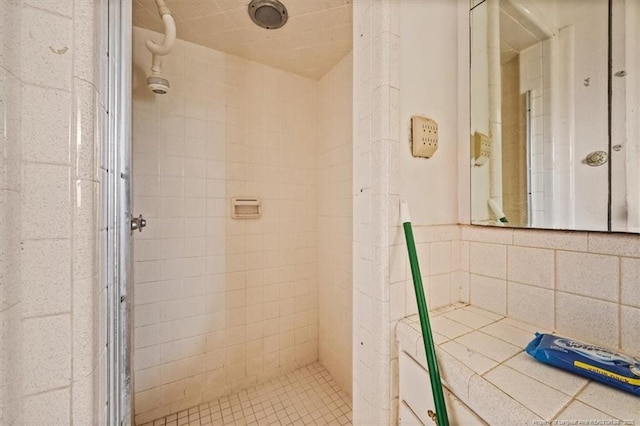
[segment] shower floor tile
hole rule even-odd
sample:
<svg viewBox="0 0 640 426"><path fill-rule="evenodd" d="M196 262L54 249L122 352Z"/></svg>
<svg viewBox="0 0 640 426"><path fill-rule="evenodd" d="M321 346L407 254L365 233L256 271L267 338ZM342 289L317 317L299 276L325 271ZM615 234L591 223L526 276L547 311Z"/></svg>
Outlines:
<svg viewBox="0 0 640 426"><path fill-rule="evenodd" d="M286 375L272 379L265 383L218 399L142 425L143 426L214 426L223 425L348 425L352 423L352 407L350 397L341 389L328 372L318 362L293 371Z"/></svg>

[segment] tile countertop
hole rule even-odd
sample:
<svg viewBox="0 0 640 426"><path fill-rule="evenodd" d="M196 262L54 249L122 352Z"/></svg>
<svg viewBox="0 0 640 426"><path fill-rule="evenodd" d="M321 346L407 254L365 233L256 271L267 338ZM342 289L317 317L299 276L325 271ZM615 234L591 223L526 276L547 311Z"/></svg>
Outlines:
<svg viewBox="0 0 640 426"><path fill-rule="evenodd" d="M536 361L525 352L524 347L534 338L534 332L550 332L464 303L431 311L430 318L442 379L450 390L463 402L491 425L509 425L522 424L539 425L554 421L558 424L640 424L640 398L632 395ZM396 336L400 350L405 351L426 369L426 360L418 316L414 315L403 319L397 325Z"/></svg>

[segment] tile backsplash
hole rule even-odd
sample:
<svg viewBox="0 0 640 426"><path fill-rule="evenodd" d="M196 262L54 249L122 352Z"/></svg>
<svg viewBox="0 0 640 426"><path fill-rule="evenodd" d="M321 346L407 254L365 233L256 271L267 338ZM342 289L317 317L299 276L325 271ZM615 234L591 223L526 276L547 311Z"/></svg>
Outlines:
<svg viewBox="0 0 640 426"><path fill-rule="evenodd" d="M628 234L611 234L587 232L487 228L472 226L461 226L461 269L469 278L469 286L463 290L461 300L494 312L572 337L618 349L633 355L640 355L637 333L631 332L640 326L640 236Z"/></svg>

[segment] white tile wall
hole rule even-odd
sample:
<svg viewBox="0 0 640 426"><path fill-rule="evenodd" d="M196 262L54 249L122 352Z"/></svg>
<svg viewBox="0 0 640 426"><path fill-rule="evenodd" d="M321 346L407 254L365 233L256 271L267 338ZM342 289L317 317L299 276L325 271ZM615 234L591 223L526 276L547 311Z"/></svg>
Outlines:
<svg viewBox="0 0 640 426"><path fill-rule="evenodd" d="M318 120L318 82L179 40L174 49L162 62L173 89L165 97L148 93L144 81L152 60L144 45L146 40L160 35L134 28L134 212L143 214L149 222L144 232L134 237L135 277L135 422L146 422L257 383L318 359L318 126L328 124ZM255 195L263 200L263 216L258 220L232 220L230 198ZM344 220L338 220L339 235L350 234ZM341 286L351 282L348 276L341 275ZM342 309L351 308L346 299ZM346 168L340 176L350 176ZM342 271L350 264L342 262Z"/></svg>
<svg viewBox="0 0 640 426"><path fill-rule="evenodd" d="M99 141L95 124L98 120L98 53L97 18L101 12L99 4L84 0L47 2L26 1L4 1L0 7L1 46L0 63L1 144L0 232L3 236L0 251L2 291L0 298L0 315L3 322L0 424L68 424L72 421L71 394L81 389L82 398L75 398L73 404L73 421L88 424L100 424L97 397L102 377L99 373L98 355L102 350L98 329L99 317L94 307L101 287L97 264L99 243L97 218L98 194L97 160Z"/></svg>
<svg viewBox="0 0 640 426"><path fill-rule="evenodd" d="M21 241L21 197L22 193L21 176L22 171L21 152L22 143L21 66L21 39L20 35L21 17L21 4L17 2L1 2L0 7L0 236L0 280L2 284L0 292L0 360L0 424L17 424L23 422L22 362L23 312L24 306L21 293L21 254L19 249Z"/></svg>
<svg viewBox="0 0 640 426"><path fill-rule="evenodd" d="M391 332L396 321L391 319L391 313L397 316L398 306L402 304L403 292L390 291L390 277L403 283L403 272L390 274L390 259L399 259L392 246L398 245L397 210L399 190L399 175L392 172L391 163L397 171L400 132L398 102L399 92L397 51L391 47L399 35L399 3L392 1L360 1L353 4L353 69L354 73L353 192L354 199L353 222L353 280L354 284L353 317L353 385L354 423L368 423L385 424L394 419L391 384L394 380L390 369L392 365Z"/></svg>
<svg viewBox="0 0 640 426"><path fill-rule="evenodd" d="M318 92L319 111L318 120L318 213L319 217L318 232L319 327L319 359L345 391L351 395L352 376L352 208L352 102L352 54L348 54L319 81Z"/></svg>
<svg viewBox="0 0 640 426"><path fill-rule="evenodd" d="M552 250L513 246L507 246L508 266L507 264L508 280L511 281L546 288L552 288L554 280L555 262L554 251Z"/></svg>
<svg viewBox="0 0 640 426"><path fill-rule="evenodd" d="M556 297L556 324L555 329L570 336L604 345L608 347L616 348L620 346L619 332L620 328L619 315L620 306L618 304L561 292L557 292Z"/></svg>
<svg viewBox="0 0 640 426"><path fill-rule="evenodd" d="M613 256L566 252L556 252L557 264L557 286L558 290L609 301L617 301L619 297L619 268L620 258Z"/></svg>
<svg viewBox="0 0 640 426"><path fill-rule="evenodd" d="M640 255L636 248L640 242L640 236L635 235L531 230L509 230L462 226L462 239L470 241L469 262L471 266L471 303L492 311L547 329L579 339L609 346L631 354L638 354L637 340L631 330L638 325L638 303L636 298ZM487 248L494 245L507 252L506 279L499 282L493 278L482 278L474 273L474 267L488 275L494 272L488 270L492 261ZM473 250L474 244L481 244L483 250ZM506 290L506 308L500 301L504 300Z"/></svg>

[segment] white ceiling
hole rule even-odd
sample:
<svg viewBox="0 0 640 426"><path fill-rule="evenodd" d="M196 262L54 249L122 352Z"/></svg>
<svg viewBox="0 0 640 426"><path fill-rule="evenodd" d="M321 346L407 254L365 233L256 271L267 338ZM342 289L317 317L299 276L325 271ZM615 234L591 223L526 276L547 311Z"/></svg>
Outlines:
<svg viewBox="0 0 640 426"><path fill-rule="evenodd" d="M514 17L516 10L506 9L501 6L499 18L500 19L501 57L501 63L505 63L518 55L522 51L546 38L543 34L536 33L526 26L522 19L518 17ZM505 6L505 3L500 4Z"/></svg>
<svg viewBox="0 0 640 426"><path fill-rule="evenodd" d="M269 30L261 28L253 23L247 12L247 7L250 0L165 0L166 4L171 10L176 22L178 38L318 80L352 49L352 0L281 0L286 7L289 17L287 22L281 29ZM133 0L133 25L163 33L163 25L158 13L154 0Z"/></svg>

